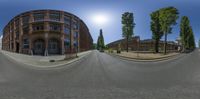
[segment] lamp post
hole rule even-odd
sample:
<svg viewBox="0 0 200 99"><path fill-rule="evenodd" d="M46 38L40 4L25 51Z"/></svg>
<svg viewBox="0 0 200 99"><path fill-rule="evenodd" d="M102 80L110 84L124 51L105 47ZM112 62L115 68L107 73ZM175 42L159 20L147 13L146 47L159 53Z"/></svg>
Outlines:
<svg viewBox="0 0 200 99"><path fill-rule="evenodd" d="M137 41L138 45L137 43L137 57L139 57L139 50L140 42L140 38L138 38Z"/></svg>
<svg viewBox="0 0 200 99"><path fill-rule="evenodd" d="M44 37L45 35L45 54L43 55L48 56L48 33L45 33Z"/></svg>
<svg viewBox="0 0 200 99"><path fill-rule="evenodd" d="M76 57L78 57L78 43L77 45L78 41L77 39L76 44Z"/></svg>

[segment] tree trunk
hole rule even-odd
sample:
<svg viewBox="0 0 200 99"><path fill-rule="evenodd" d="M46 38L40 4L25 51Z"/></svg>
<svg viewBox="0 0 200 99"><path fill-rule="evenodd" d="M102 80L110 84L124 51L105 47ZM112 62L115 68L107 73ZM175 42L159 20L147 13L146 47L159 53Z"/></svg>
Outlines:
<svg viewBox="0 0 200 99"><path fill-rule="evenodd" d="M180 52L184 53L185 51L185 45L182 46L182 51Z"/></svg>
<svg viewBox="0 0 200 99"><path fill-rule="evenodd" d="M165 33L165 37L164 46L164 54L168 53L167 52L167 33Z"/></svg>
<svg viewBox="0 0 200 99"><path fill-rule="evenodd" d="M128 53L128 44L129 46L128 41L128 36L126 39L127 47L126 45L127 48L126 49Z"/></svg>
<svg viewBox="0 0 200 99"><path fill-rule="evenodd" d="M155 53L158 53L159 51L159 39L156 39L155 44Z"/></svg>

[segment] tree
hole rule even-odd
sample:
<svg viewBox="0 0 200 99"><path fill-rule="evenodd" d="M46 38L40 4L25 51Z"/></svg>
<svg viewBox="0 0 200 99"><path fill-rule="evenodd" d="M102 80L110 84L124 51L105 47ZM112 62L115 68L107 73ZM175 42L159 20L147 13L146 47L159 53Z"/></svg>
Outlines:
<svg viewBox="0 0 200 99"><path fill-rule="evenodd" d="M189 49L195 49L195 43L194 34L191 26L190 25L189 31L189 35L188 40L189 38L188 42L189 40L188 44L189 42L188 46L189 44Z"/></svg>
<svg viewBox="0 0 200 99"><path fill-rule="evenodd" d="M193 31L191 25L190 27L190 22L188 17L187 16L183 16L181 20L180 29L180 35L183 48L183 52L184 51L187 49L194 49L195 47L195 41Z"/></svg>
<svg viewBox="0 0 200 99"><path fill-rule="evenodd" d="M105 48L104 41L103 32L101 28L100 31L100 35L98 36L97 45L97 49L100 50L104 49Z"/></svg>
<svg viewBox="0 0 200 99"><path fill-rule="evenodd" d="M155 40L155 48L154 49L157 54L159 51L159 42L162 36L163 36L163 32L161 31L161 27L159 17L159 11L154 11L156 12L153 12L150 14L151 18L151 24L152 38L153 39Z"/></svg>
<svg viewBox="0 0 200 99"><path fill-rule="evenodd" d="M199 42L199 49L200 47L200 38L198 44Z"/></svg>
<svg viewBox="0 0 200 99"><path fill-rule="evenodd" d="M189 41L188 40L189 34L190 22L188 18L189 17L183 16L181 20L180 29L180 34L181 42L183 47L183 51L188 48L189 48L189 44L188 46L189 42L188 44Z"/></svg>
<svg viewBox="0 0 200 99"><path fill-rule="evenodd" d="M177 9L173 7L166 7L168 8L163 8L159 10L159 19L161 27L161 31L163 31L165 37L163 38L165 38L164 49L164 54L166 54L167 42L167 36L170 32L171 34L172 28L172 26L176 24L176 20L177 20L179 16L178 15L179 13Z"/></svg>
<svg viewBox="0 0 200 99"><path fill-rule="evenodd" d="M200 47L200 38L199 40L199 49Z"/></svg>
<svg viewBox="0 0 200 99"><path fill-rule="evenodd" d="M122 14L122 33L123 31L122 35L126 40L126 49L128 53L128 45L129 47L128 43L129 39L130 40L133 35L133 29L135 26L134 19L133 21L134 17L133 19L133 13L125 12L126 13Z"/></svg>
<svg viewBox="0 0 200 99"><path fill-rule="evenodd" d="M100 29L100 48L103 49L105 48L104 40L103 33L102 29Z"/></svg>
<svg viewBox="0 0 200 99"><path fill-rule="evenodd" d="M93 43L93 44L92 48L95 49L97 49L97 43Z"/></svg>
<svg viewBox="0 0 200 99"><path fill-rule="evenodd" d="M100 44L100 36L98 36L97 43L97 50L99 50Z"/></svg>

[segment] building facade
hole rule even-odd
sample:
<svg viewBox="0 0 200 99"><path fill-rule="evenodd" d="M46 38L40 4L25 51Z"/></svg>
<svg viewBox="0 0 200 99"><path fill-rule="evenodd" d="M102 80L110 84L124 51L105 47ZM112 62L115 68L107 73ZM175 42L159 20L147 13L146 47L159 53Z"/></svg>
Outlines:
<svg viewBox="0 0 200 99"><path fill-rule="evenodd" d="M155 46L155 41L152 39L150 39L140 40L140 37L138 36L134 36L136 37L133 37L128 41L129 45L128 43L129 47L128 45L129 50L134 51L143 51L152 52L154 50ZM115 41L108 44L107 43L108 48L113 48L111 49L117 50L119 45L119 43L122 50L126 50L127 46L126 44L126 40L125 39L121 39L116 41ZM178 51L178 47L181 45L177 45L179 44L172 41L168 41L167 44L167 50L170 51ZM160 41L159 43L159 47L160 51L163 51L164 45L164 41Z"/></svg>
<svg viewBox="0 0 200 99"><path fill-rule="evenodd" d="M48 56L46 55L60 54L71 53L83 51L90 50L93 42L93 40L90 34L89 30L86 25L81 19L74 15L70 13L64 11L52 10L32 10L34 11L29 11L16 16L6 25L3 31L3 35L4 35L2 43L3 43L2 49L5 50L14 52L19 53L35 55L43 55Z"/></svg>
<svg viewBox="0 0 200 99"><path fill-rule="evenodd" d="M89 30L85 23L81 20L80 25L80 40L81 38L82 42L80 42L80 51L86 51L92 49L93 49L93 42L91 34L86 31L90 31Z"/></svg>

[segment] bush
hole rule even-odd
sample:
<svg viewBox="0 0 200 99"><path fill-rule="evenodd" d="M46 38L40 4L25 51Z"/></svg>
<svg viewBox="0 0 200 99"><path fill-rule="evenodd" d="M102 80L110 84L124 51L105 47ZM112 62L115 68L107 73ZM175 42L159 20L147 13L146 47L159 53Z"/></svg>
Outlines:
<svg viewBox="0 0 200 99"><path fill-rule="evenodd" d="M118 46L117 53L121 53L121 44L118 44Z"/></svg>
<svg viewBox="0 0 200 99"><path fill-rule="evenodd" d="M117 50L118 55L120 52L121 54L121 50Z"/></svg>
<svg viewBox="0 0 200 99"><path fill-rule="evenodd" d="M108 51L109 53L113 53L113 49L110 48Z"/></svg>

